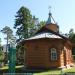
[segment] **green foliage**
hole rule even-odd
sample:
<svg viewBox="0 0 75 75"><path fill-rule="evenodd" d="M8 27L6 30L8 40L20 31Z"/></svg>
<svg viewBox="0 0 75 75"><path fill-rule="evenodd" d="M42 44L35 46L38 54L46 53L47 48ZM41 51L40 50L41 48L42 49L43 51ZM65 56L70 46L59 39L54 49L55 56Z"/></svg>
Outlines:
<svg viewBox="0 0 75 75"><path fill-rule="evenodd" d="M0 51L1 49L1 37L0 39Z"/></svg>
<svg viewBox="0 0 75 75"><path fill-rule="evenodd" d="M14 27L15 28L17 29L16 33L19 37L19 38L18 42L19 41L23 39L25 39L34 35L38 29L42 27L44 25L45 21L40 22L40 24L39 23L38 17L37 19L36 17L31 15L30 10L27 8L22 6L18 11L16 14L15 19L16 17ZM41 24L41 27L40 25Z"/></svg>
<svg viewBox="0 0 75 75"><path fill-rule="evenodd" d="M8 52L7 54L8 48L8 44L12 44L11 45L15 42L14 41L15 36L14 38L12 29L9 28L11 27L6 26L1 30L2 32L2 33L6 34L5 40L7 41L6 52L5 62L7 63L8 57ZM0 60L3 60L4 56L3 52L1 52Z"/></svg>
<svg viewBox="0 0 75 75"><path fill-rule="evenodd" d="M74 33L73 29L70 29L69 34L69 38L72 38L74 34Z"/></svg>
<svg viewBox="0 0 75 75"><path fill-rule="evenodd" d="M44 26L46 23L45 21L41 21L40 24L40 28Z"/></svg>
<svg viewBox="0 0 75 75"><path fill-rule="evenodd" d="M0 39L0 46L1 44L1 37Z"/></svg>
<svg viewBox="0 0 75 75"><path fill-rule="evenodd" d="M7 35L8 36L4 39L7 39L7 42L9 38L10 39L12 35L13 31L9 28L11 27L6 26L0 31L3 33Z"/></svg>
<svg viewBox="0 0 75 75"><path fill-rule="evenodd" d="M3 61L5 56L3 51L1 49L0 52L0 62L2 62Z"/></svg>
<svg viewBox="0 0 75 75"><path fill-rule="evenodd" d="M32 15L30 13L29 9L25 7L22 6L18 11L16 16L14 17L16 18L15 21L14 28L18 29L17 30L17 32L16 32L19 37L19 39L23 39L24 37L24 39L28 38L28 28L31 27L32 23Z"/></svg>
<svg viewBox="0 0 75 75"><path fill-rule="evenodd" d="M15 17L15 21L14 28L18 29L17 30L16 33L19 37L19 38L18 42L19 41L23 39L25 39L34 35L37 30L41 28L41 27L45 25L45 21L41 21L40 24L38 18L34 17L36 16L32 16L29 9L23 6L18 10L18 12L17 12Z"/></svg>
<svg viewBox="0 0 75 75"><path fill-rule="evenodd" d="M5 34L6 34L5 40L6 39L7 40L7 44L10 43L14 42L16 38L14 37L12 29L9 28L11 27L6 26L0 31Z"/></svg>
<svg viewBox="0 0 75 75"><path fill-rule="evenodd" d="M1 39L0 37L0 61L1 63L4 59L4 52L2 50Z"/></svg>
<svg viewBox="0 0 75 75"><path fill-rule="evenodd" d="M72 28L69 32L69 38L71 41L71 42L75 44L75 34Z"/></svg>
<svg viewBox="0 0 75 75"><path fill-rule="evenodd" d="M34 16L32 18L32 23L30 24L32 24L29 28L29 37L33 36L39 28L39 19Z"/></svg>
<svg viewBox="0 0 75 75"><path fill-rule="evenodd" d="M3 33L9 35L10 35L14 32L9 28L11 27L6 26L0 31Z"/></svg>

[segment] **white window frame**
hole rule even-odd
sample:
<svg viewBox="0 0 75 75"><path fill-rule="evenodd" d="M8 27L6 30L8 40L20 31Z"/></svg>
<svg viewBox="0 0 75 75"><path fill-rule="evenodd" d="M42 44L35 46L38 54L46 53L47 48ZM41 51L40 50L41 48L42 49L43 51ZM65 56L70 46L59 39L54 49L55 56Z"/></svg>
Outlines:
<svg viewBox="0 0 75 75"><path fill-rule="evenodd" d="M51 60L53 61L57 60L57 50L55 48L51 48Z"/></svg>

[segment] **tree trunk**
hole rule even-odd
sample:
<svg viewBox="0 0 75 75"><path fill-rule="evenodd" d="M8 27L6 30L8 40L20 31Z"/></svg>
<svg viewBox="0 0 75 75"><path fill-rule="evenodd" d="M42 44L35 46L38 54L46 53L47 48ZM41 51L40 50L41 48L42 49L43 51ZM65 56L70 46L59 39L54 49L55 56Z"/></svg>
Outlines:
<svg viewBox="0 0 75 75"><path fill-rule="evenodd" d="M7 39L6 50L6 64L8 61L8 33L7 35Z"/></svg>

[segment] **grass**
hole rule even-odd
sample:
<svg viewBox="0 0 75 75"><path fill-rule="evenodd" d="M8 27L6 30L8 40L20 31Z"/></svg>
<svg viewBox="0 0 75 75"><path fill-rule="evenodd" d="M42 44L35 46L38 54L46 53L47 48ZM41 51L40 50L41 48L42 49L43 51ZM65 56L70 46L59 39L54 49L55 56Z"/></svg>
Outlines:
<svg viewBox="0 0 75 75"><path fill-rule="evenodd" d="M75 67L72 67L74 68L64 70L64 72L75 72Z"/></svg>
<svg viewBox="0 0 75 75"><path fill-rule="evenodd" d="M73 73L74 72L75 74L75 67L74 67L70 69L67 69L63 70L63 72L60 70L49 70L44 72L36 73L32 74L35 75L50 75L51 74L52 75L57 74L58 75L62 73L69 73L67 72Z"/></svg>
<svg viewBox="0 0 75 75"><path fill-rule="evenodd" d="M51 74L52 75L57 74L61 74L61 70L48 70L48 71L37 73L32 74L35 75L50 75Z"/></svg>
<svg viewBox="0 0 75 75"><path fill-rule="evenodd" d="M5 67L0 68L0 70L3 70L8 69L8 66L3 66ZM22 65L14 67L17 69L17 68L21 68L25 66Z"/></svg>
<svg viewBox="0 0 75 75"><path fill-rule="evenodd" d="M68 73L69 72L73 73L74 72L75 74L75 67L74 67L70 69L67 69L63 70L63 72L62 71L62 70L57 69L53 70L46 70L38 72L33 72L33 75L52 75L57 74L58 75L62 73ZM28 71L22 71L24 66L22 65L14 67L16 68L16 73L20 73L18 72L24 73ZM5 67L0 68L0 70L3 70L3 72L7 72L8 68L8 66L3 66Z"/></svg>

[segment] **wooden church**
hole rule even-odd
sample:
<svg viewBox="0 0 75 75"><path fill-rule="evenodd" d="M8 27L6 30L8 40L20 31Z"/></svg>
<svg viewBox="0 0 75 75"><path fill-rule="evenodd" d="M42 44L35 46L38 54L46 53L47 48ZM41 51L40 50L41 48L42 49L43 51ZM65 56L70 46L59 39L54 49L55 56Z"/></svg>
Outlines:
<svg viewBox="0 0 75 75"><path fill-rule="evenodd" d="M51 21L52 19L52 15L53 14L49 13L49 16L47 21L45 25L39 30L37 32L33 37L26 39L21 42L24 46L25 50L24 51L25 58L24 59L24 64L25 64L27 68L34 68L32 69L37 68L43 68L47 69L49 68L53 68L58 67L56 68L70 67L72 63L72 52L71 54L72 45L68 38L64 37L64 36L59 34L59 27L56 23L52 23Z"/></svg>

